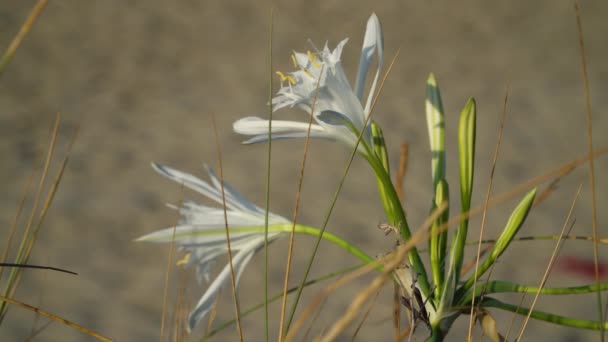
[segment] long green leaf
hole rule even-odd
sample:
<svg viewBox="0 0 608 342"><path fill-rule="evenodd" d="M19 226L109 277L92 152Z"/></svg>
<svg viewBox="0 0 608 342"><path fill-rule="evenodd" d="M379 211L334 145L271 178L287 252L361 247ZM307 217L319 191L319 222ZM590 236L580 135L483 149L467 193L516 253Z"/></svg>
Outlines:
<svg viewBox="0 0 608 342"><path fill-rule="evenodd" d="M475 293L479 293L483 292L487 294L500 293L526 293L535 294L539 292L539 288L534 286L527 286L513 283L506 281L492 281L482 284L478 284L476 287ZM600 291L608 291L608 282L603 282L598 285L594 284L584 285L580 286L566 287L542 288L539 294L546 295L570 295L594 293ZM464 303L469 302L471 299L472 290L466 296L462 301Z"/></svg>
<svg viewBox="0 0 608 342"><path fill-rule="evenodd" d="M577 319L567 317L553 314L541 311L533 310L530 316L535 319L544 321L564 326L582 329L594 330L607 329L608 327L608 323ZM488 297L484 297L481 303L481 307L489 308L490 307L496 308L516 313L522 315L527 315L530 311L530 309L502 302L493 298Z"/></svg>
<svg viewBox="0 0 608 342"><path fill-rule="evenodd" d="M447 208L431 226L430 250L430 259L434 282L436 286L435 294L435 298L441 298L442 295L445 277L445 262L447 243L447 230L439 231L439 228L443 226L448 221L449 213ZM435 197L433 209L434 210L444 204L449 204L449 196L448 185L444 178L438 182L435 193Z"/></svg>
<svg viewBox="0 0 608 342"><path fill-rule="evenodd" d="M497 241L489 255L480 266L476 273L471 276L459 290L459 297L463 295L465 290L466 292L480 276L483 275L498 258L505 251L524 222L533 203L536 193L536 188L527 193L512 213L502 233L497 240Z"/></svg>
<svg viewBox="0 0 608 342"><path fill-rule="evenodd" d="M433 189L435 189L440 179L445 178L445 126L444 113L439 86L432 72L427 79L425 108L426 106L426 115L430 145L432 156L432 163Z"/></svg>
<svg viewBox="0 0 608 342"><path fill-rule="evenodd" d="M473 188L475 151L476 125L476 103L474 99L470 98L461 112L459 126L458 144L459 148L460 193L461 197L461 215L465 215L471 209L471 200ZM460 222L460 225L454 237L451 249L452 256L451 271L455 279L454 283L458 284L462 266L467 235L469 219L467 217Z"/></svg>

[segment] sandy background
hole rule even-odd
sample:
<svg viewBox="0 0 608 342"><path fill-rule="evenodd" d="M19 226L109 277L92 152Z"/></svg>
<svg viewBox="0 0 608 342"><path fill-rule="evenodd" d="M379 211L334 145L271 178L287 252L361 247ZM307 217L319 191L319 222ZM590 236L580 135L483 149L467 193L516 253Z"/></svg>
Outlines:
<svg viewBox="0 0 608 342"><path fill-rule="evenodd" d="M355 73L366 20L373 10L383 23L387 61L401 48L401 52L374 115L384 128L395 165L401 141L410 142L410 165L406 183L406 205L413 228L422 223L428 210L431 177L424 108L425 79L432 70L440 81L447 117L448 166L453 195L457 193L456 129L459 112L470 95L478 100L478 178L475 204L480 204L485 193L505 90L511 84L509 110L493 193L500 193L586 152L584 104L574 10L571 1L449 2L382 1L374 5L367 1L105 1L51 1L0 81L0 183L0 241L4 240L30 170L45 147L56 111L64 114L58 152L65 148L76 125L82 127L68 168L31 260L60 266L81 273L76 277L47 272L29 272L17 297L121 341L158 340L164 273L169 248L131 242L138 236L173 224L177 216L163 205L181 199L179 186L155 174L148 164L155 160L202 176L202 162L217 164L210 115L216 113L223 151L226 179L259 205L264 201L266 147L239 145L242 138L231 132L231 123L244 115L264 115L268 89L268 27L270 6L275 6L274 43L275 69L290 70L290 51L309 49L308 38L320 46L328 39L331 47L345 37L351 37L342 58L351 80ZM374 227L384 219L370 168L361 160L355 161L329 227L373 255L385 252L391 243ZM604 110L608 105L608 49L606 43L608 1L585 1L582 8L588 57L596 146L606 146L605 129L608 125ZM320 225L349 153L339 145L315 141L310 155L301 211L301 222ZM576 234L590 234L590 196L587 171L584 167L562 182L557 193L533 212L522 234L557 234L578 184L585 186L576 211ZM291 216L303 141L285 141L274 145L272 211ZM552 242L520 243L504 256L493 274L496 279L508 278L528 284L538 284L553 246ZM34 4L34 0L0 2L0 47L6 47ZM594 295L540 300L539 308L591 320L595 317ZM390 335L389 291L384 290L359 340L386 340ZM595 339L597 335L533 321L526 331L527 340L580 341ZM365 284L366 280L342 288L327 304L314 333L333 321ZM242 278L241 293L243 308L259 302L263 266L258 255ZM2 341L20 341L28 336L34 316L14 307L1 331ZM341 251L324 246L312 271L315 276L356 262ZM597 160L599 228L607 223L607 158ZM271 246L271 293L281 289L286 241ZM94 339L54 323L37 338L43 341L90 341ZM487 236L497 236L515 200L490 213ZM247 341L260 341L262 317L244 319L244 330ZM568 241L562 253L592 257L591 244ZM297 239L295 269L306 261L312 238ZM580 284L586 280L557 274L549 280L552 285ZM229 298L225 296L218 320L223 320L233 315ZM512 316L497 314L499 330L506 331ZM273 304L271 330L275 337L279 307ZM461 340L465 319L456 324L453 340ZM191 281L189 287L194 300L204 291ZM235 330L229 329L216 340L235 340ZM316 290L307 290L303 303L307 303ZM306 120L303 113L281 114ZM352 328L340 340L350 340ZM471 232L478 231L478 221L474 221ZM187 193L186 198L199 199L195 194Z"/></svg>

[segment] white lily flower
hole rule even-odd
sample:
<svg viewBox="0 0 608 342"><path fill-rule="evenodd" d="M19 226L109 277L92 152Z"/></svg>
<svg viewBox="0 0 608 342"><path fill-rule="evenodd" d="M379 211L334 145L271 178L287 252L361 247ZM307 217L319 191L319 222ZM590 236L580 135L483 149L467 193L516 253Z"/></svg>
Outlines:
<svg viewBox="0 0 608 342"><path fill-rule="evenodd" d="M167 228L141 237L136 240L161 243L170 243L173 239L176 246L188 253L184 263L188 265L193 264L197 265L197 275L200 283L204 277L208 283L210 272L210 268L216 258L227 253L224 210L222 207L211 207L190 202L186 202L179 208L175 206L169 206L180 211L182 218L181 222L175 227ZM229 229L246 227L265 226L265 211L247 200L229 185L224 182L224 189L227 218ZM232 261L237 284L245 268L255 253L264 246L264 232L247 232L229 231L232 255ZM175 181L197 192L222 205L222 194L220 181L210 168L206 167L210 177L212 185L192 175L164 166L153 163L152 167L162 175ZM228 263L219 274L211 283L189 316L188 329L192 330L210 311L221 288L230 284L231 274ZM269 224L283 224L291 221L269 212ZM275 240L283 233L268 231L268 238L269 243Z"/></svg>
<svg viewBox="0 0 608 342"><path fill-rule="evenodd" d="M286 107L297 107L312 115L315 122L311 128L311 137L339 141L350 147L354 147L359 136L353 132L352 127L359 132L364 131L362 142L372 149L373 144L370 127L371 122L365 124L370 112L382 66L383 54L383 37L380 23L376 15L372 14L368 20L354 90L350 85L341 64L341 53L348 39L342 40L332 52L326 44L322 51L303 53L294 52L292 59L297 70L286 75L280 72L276 72L281 78L281 87L272 101L274 112ZM235 122L232 127L237 133L254 136L243 143L249 144L268 140L268 120L257 117L245 117ZM298 138L307 136L308 122L272 120L272 139ZM375 52L377 52L377 69L367 98L363 99L366 78ZM359 152L366 154L365 149L359 145ZM317 83L319 86L315 104L315 93L317 93Z"/></svg>

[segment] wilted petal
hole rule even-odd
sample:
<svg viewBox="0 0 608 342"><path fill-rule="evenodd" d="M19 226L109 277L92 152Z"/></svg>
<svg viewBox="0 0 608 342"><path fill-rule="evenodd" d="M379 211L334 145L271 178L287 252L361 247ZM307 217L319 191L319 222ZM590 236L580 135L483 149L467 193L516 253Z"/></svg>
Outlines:
<svg viewBox="0 0 608 342"><path fill-rule="evenodd" d="M370 65L373 59L374 51L377 51L378 59L378 63L376 73L366 103L365 112L369 113L371 102L379 77L382 66L383 58L383 36L380 22L374 12L368 20L363 44L357 76L357 80L355 84L355 91L358 99L362 102L363 100L363 91L365 87L365 82Z"/></svg>

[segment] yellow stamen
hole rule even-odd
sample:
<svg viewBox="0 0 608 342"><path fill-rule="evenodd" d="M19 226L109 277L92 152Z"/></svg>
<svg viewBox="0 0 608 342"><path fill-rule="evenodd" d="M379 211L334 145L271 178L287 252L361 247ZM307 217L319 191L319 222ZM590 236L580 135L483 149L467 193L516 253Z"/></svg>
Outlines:
<svg viewBox="0 0 608 342"><path fill-rule="evenodd" d="M295 54L292 54L291 57L292 62L294 66L295 69L296 67L296 70L299 66L297 62L297 60Z"/></svg>
<svg viewBox="0 0 608 342"><path fill-rule="evenodd" d="M276 73L280 78L283 81L287 81L291 84L294 85L297 83L294 77L293 77L289 75L285 75L284 73L280 71L276 71Z"/></svg>
<svg viewBox="0 0 608 342"><path fill-rule="evenodd" d="M317 62L318 57L315 55L309 50L308 52L307 50L307 54L312 65L318 68L322 67L320 66L322 65Z"/></svg>
<svg viewBox="0 0 608 342"><path fill-rule="evenodd" d="M189 252L185 254L183 258L177 261L176 265L179 266L187 264L191 256L191 253Z"/></svg>

